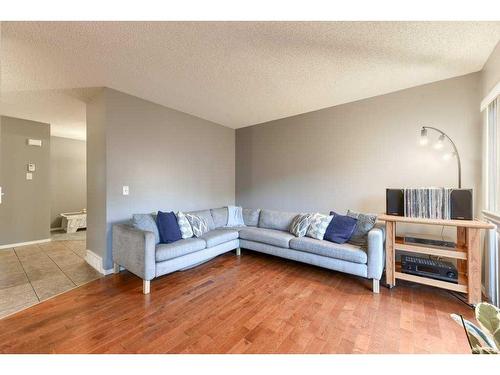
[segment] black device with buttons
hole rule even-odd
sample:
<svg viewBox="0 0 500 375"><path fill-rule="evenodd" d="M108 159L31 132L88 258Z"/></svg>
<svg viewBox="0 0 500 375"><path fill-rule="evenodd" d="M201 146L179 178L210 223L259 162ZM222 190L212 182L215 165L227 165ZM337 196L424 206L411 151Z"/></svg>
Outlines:
<svg viewBox="0 0 500 375"><path fill-rule="evenodd" d="M440 261L427 258L407 255L401 255L401 268L402 272L419 276L431 278L443 281L451 282L457 284L458 282L458 273L456 268L451 262Z"/></svg>

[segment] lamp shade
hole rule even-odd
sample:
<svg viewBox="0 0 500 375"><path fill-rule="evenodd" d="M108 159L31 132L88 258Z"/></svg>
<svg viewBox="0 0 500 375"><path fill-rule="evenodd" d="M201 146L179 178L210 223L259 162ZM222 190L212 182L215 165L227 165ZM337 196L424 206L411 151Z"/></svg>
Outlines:
<svg viewBox="0 0 500 375"><path fill-rule="evenodd" d="M420 145L427 145L428 143L427 129L423 128L421 130Z"/></svg>
<svg viewBox="0 0 500 375"><path fill-rule="evenodd" d="M437 141L434 145L434 148L437 149L442 149L444 145L444 135L440 135Z"/></svg>

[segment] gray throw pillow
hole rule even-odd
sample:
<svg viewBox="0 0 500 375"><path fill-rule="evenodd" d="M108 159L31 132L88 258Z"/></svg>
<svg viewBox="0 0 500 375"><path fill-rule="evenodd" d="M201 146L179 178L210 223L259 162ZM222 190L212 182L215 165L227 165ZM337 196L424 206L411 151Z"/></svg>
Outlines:
<svg viewBox="0 0 500 375"><path fill-rule="evenodd" d="M195 237L200 237L204 234L209 231L207 220L203 217L191 214L185 214L185 215L190 223Z"/></svg>
<svg viewBox="0 0 500 375"><path fill-rule="evenodd" d="M304 237L306 234L308 229L311 222L312 214L307 213L303 213L298 215L293 219L291 224L289 230L290 233L297 237Z"/></svg>
<svg viewBox="0 0 500 375"><path fill-rule="evenodd" d="M155 237L155 244L158 244L160 242L160 238L158 228L156 222L155 216L152 214L134 214L132 217L132 226L135 228L140 230L153 232Z"/></svg>
<svg viewBox="0 0 500 375"><path fill-rule="evenodd" d="M348 241L348 243L367 249L368 232L375 226L377 215L373 214L363 214L348 210L347 216L357 219L356 226L352 235Z"/></svg>

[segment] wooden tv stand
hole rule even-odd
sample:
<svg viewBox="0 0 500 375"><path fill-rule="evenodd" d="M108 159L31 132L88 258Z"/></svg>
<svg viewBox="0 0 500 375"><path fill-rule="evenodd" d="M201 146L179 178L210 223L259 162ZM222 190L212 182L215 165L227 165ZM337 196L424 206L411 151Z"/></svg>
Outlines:
<svg viewBox="0 0 500 375"><path fill-rule="evenodd" d="M496 227L492 224L477 220L447 220L404 217L382 214L377 218L386 222L386 281L390 288L395 287L397 279L405 280L455 291L467 294L468 302L473 305L481 302L481 262L480 229L492 229ZM457 269L459 273L458 284L437 280L431 278L413 275L401 272L400 265L396 263L395 254L397 250L449 258L457 260ZM403 238L396 236L396 223L433 225L440 226L451 226L457 228L457 246L453 248L439 248L422 245L404 243Z"/></svg>

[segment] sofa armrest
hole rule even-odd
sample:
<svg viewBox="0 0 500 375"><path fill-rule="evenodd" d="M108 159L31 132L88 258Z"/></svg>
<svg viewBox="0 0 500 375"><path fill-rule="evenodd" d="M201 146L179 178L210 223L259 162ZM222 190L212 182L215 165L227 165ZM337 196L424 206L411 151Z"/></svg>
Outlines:
<svg viewBox="0 0 500 375"><path fill-rule="evenodd" d="M380 280L382 275L383 270L385 265L385 253L384 249L385 233L385 229L379 225L376 225L373 229L369 231L368 236L368 252L367 274L368 278L373 279Z"/></svg>
<svg viewBox="0 0 500 375"><path fill-rule="evenodd" d="M155 276L156 267L155 254L155 238L153 232L143 231L126 224L114 224L112 230L112 249L114 262L125 268L131 272L145 280L152 280Z"/></svg>

